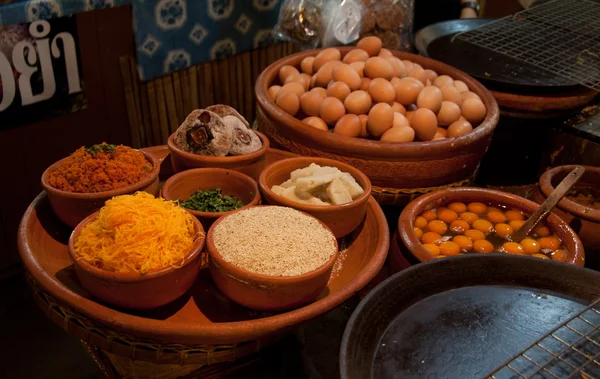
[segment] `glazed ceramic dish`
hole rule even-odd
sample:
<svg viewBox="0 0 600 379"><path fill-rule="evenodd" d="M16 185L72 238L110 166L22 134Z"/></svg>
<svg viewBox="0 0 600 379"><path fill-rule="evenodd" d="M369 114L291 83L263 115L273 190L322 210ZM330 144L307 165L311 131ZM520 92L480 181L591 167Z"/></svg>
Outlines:
<svg viewBox="0 0 600 379"><path fill-rule="evenodd" d="M162 197L168 200L185 200L198 190L204 190L220 188L223 195L235 196L243 202L245 206L239 209L244 209L252 206L259 205L261 201L260 195L256 181L250 177L242 173L232 170L216 168L201 168L183 171L169 178L164 184L161 190ZM226 212L205 212L193 210L187 210L199 219L206 232L210 227L218 218L232 213L234 211Z"/></svg>
<svg viewBox="0 0 600 379"><path fill-rule="evenodd" d="M408 53L393 51L396 57L418 63L426 69L432 69L440 75L444 74L463 81L467 84L470 90L480 96L487 109L487 114L483 122L470 133L459 138L425 142L389 143L341 136L331 133L323 133L284 112L268 97L267 90L276 79L280 68L286 65L298 66L304 58L315 55L321 50L313 50L295 54L279 60L268 67L258 78L255 89L258 103L257 112L257 122L260 130L279 145L293 152L307 156L316 156L338 160L349 164L365 172L373 184L381 187L404 188L415 188L442 185L466 179L476 170L481 159L489 146L499 115L497 103L489 91L473 78L463 72L435 60ZM351 47L339 48L343 55L349 51Z"/></svg>
<svg viewBox="0 0 600 379"><path fill-rule="evenodd" d="M169 138L167 144L171 153L171 159L174 171L178 172L194 168L199 168L208 167L234 169L250 165L263 159L270 145L268 138L263 134L253 130L261 140L262 144L261 148L255 152L248 154L236 156L214 157L216 156L206 156L190 153L182 150L174 144L174 133Z"/></svg>
<svg viewBox="0 0 600 379"><path fill-rule="evenodd" d="M204 229L198 220L194 218L194 230L201 236L197 238L189 252L178 266L165 268L159 271L142 275L135 273L117 273L101 269L81 259L74 250L74 244L84 227L98 217L98 211L85 219L76 227L68 241L68 250L76 274L81 286L103 302L120 308L137 309L152 309L169 303L181 296L191 287L195 280L201 267L201 254L205 240Z"/></svg>
<svg viewBox="0 0 600 379"><path fill-rule="evenodd" d="M312 157L297 157L286 159L273 163L264 169L259 178L259 185L265 199L269 204L291 207L307 213L317 218L330 228L337 238L343 237L357 228L363 221L371 191L371 184L366 175L359 170L344 163L329 159ZM274 185L279 185L289 179L291 171L308 167L312 162L320 166L335 167L352 175L359 185L363 188L364 192L360 197L346 204L326 206L319 206L295 202L274 193L271 189Z"/></svg>
<svg viewBox="0 0 600 379"><path fill-rule="evenodd" d="M539 204L516 195L504 192L480 188L472 188L464 187L444 190L421 196L409 204L400 215L397 232L403 246L417 259L421 262L433 260L434 256L424 248L414 232L414 219L425 210L435 208L451 202L481 202L485 204L492 204L501 205L520 210L530 215L539 208ZM556 234L563 242L564 247L567 251L567 262L582 267L584 263L584 248L578 236L568 225L565 221L555 214L551 213L545 220L546 224L552 233Z"/></svg>
<svg viewBox="0 0 600 379"><path fill-rule="evenodd" d="M42 176L41 181L42 188L47 192L49 201L57 217L63 222L74 229L82 220L102 207L106 201L115 196L130 194L140 191L145 191L157 197L159 189L160 160L148 153L149 152L142 151L147 161L151 163L153 168L149 174L137 183L110 191L91 193L76 193L59 190L51 186L48 181L49 175L64 159L55 163L46 169Z"/></svg>
<svg viewBox="0 0 600 379"><path fill-rule="evenodd" d="M191 288L180 298L160 308L146 311L124 311L98 302L80 283L68 253L67 243L71 230L58 221L51 209L46 193L42 193L33 202L23 217L18 236L19 249L22 259L35 287L36 299L51 318L75 336L102 349L119 355L143 360L177 364L184 362L207 362L206 349L191 352L183 358L178 354L168 351L168 344L184 344L188 346L213 345L230 345L276 336L301 323L329 311L354 295L375 277L384 264L389 246L389 233L385 215L375 200L369 199L364 223L350 235L338 241L340 253L327 286L313 303L285 313L257 313L230 301L215 286L207 269L203 267ZM111 331L110 333L89 333L89 328L69 321L75 313L79 319L84 319L88 326ZM138 347L149 340L164 344L165 350L159 352ZM270 149L266 162L278 160L289 154ZM211 349L211 364L222 359L223 354ZM239 357L248 345L242 345L237 351ZM231 358L229 351L225 356Z"/></svg>

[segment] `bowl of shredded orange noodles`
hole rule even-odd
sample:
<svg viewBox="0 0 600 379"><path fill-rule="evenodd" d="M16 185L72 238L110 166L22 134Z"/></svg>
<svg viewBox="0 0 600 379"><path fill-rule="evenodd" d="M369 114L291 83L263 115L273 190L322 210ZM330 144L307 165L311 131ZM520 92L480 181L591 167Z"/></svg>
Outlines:
<svg viewBox="0 0 600 379"><path fill-rule="evenodd" d="M201 252L204 246L205 234L201 223L187 211L175 202L155 197L145 192L138 192L132 195L121 195L108 200L104 207L81 222L74 230L69 240L69 253L74 265L77 276L83 287L102 301L119 307L133 309L151 309L168 303L183 295L193 284L201 267Z"/></svg>
<svg viewBox="0 0 600 379"><path fill-rule="evenodd" d="M51 165L42 175L41 183L48 196L51 207L58 218L69 226L74 227L81 221L104 205L105 201L115 196L143 191L156 195L159 193L159 181L160 161L146 152L121 145L103 143L87 147L81 147L69 156Z"/></svg>

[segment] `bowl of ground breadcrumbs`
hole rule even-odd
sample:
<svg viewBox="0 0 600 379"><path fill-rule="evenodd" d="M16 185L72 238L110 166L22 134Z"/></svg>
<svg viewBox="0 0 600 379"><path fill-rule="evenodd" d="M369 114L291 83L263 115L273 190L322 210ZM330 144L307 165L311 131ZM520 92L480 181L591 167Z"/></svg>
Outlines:
<svg viewBox="0 0 600 379"><path fill-rule="evenodd" d="M51 206L57 217L66 224L74 228L84 219L101 208L105 202L115 196L130 194L140 191L144 191L156 196L159 192L159 178L160 164L159 160L146 152L138 150L125 146L102 143L88 147L81 147L69 156L55 163L46 169L41 178L41 185L46 192Z"/></svg>
<svg viewBox="0 0 600 379"><path fill-rule="evenodd" d="M332 232L324 223L309 215L291 208L276 206L257 206L235 212L216 221L209 230L206 240L209 256L209 267L212 278L221 292L233 301L254 310L271 311L281 311L305 305L317 299L327 285L338 254L338 244Z"/></svg>

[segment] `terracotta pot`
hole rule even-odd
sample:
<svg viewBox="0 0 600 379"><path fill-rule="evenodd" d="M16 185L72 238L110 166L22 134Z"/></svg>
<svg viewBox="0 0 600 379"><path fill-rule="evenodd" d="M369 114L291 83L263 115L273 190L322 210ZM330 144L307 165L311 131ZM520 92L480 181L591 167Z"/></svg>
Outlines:
<svg viewBox="0 0 600 379"><path fill-rule="evenodd" d="M223 195L235 196L243 202L245 206L238 209L245 209L252 206L259 205L261 201L260 195L256 181L246 175L236 171L217 168L202 168L184 171L177 174L168 179L164 184L161 191L162 197L168 200L185 200L198 190L214 189L220 187ZM206 231L220 217L228 215L235 211L223 212L204 212L193 210L187 210L192 214L198 218Z"/></svg>
<svg viewBox="0 0 600 379"><path fill-rule="evenodd" d="M298 157L285 159L274 163L264 169L259 178L260 189L266 201L270 204L291 207L312 215L324 223L334 234L338 238L348 235L358 227L364 219L371 190L371 183L365 174L356 168L341 162L329 159L310 157ZM292 201L274 193L271 189L274 185L279 185L289 179L292 171L307 167L312 163L322 166L335 167L352 175L357 182L364 190L364 194L350 203L338 205L322 206L303 204Z"/></svg>
<svg viewBox="0 0 600 379"><path fill-rule="evenodd" d="M414 233L414 227L413 222L422 211L433 208L452 202L471 202L475 201L490 204L502 205L523 211L529 215L539 208L539 204L516 195L504 192L480 188L472 188L464 187L448 189L421 196L410 203L403 211L400 216L397 232L404 247L422 263L434 259L433 255L426 250ZM567 252L568 262L582 267L585 259L583 245L575 232L569 227L565 221L552 212L546 219L545 222L549 229L561 239Z"/></svg>
<svg viewBox="0 0 600 379"><path fill-rule="evenodd" d="M267 311L280 311L298 307L316 300L327 285L338 254L338 246L335 241L336 251L326 264L313 271L297 276L271 276L252 273L225 261L217 249L214 242L214 230L227 216L217 220L210 229L207 235L207 248L209 255L209 267L212 278L219 290L230 299L251 309ZM324 228L329 230L325 224L321 222Z"/></svg>
<svg viewBox="0 0 600 379"><path fill-rule="evenodd" d="M194 218L194 227L195 231L203 234L194 243L190 251L185 257L181 267L170 267L144 275L129 273L116 273L98 268L81 259L74 250L74 243L84 227L98 217L99 211L89 216L78 225L69 238L68 247L69 254L74 266L76 274L83 288L103 302L122 308L135 309L152 309L167 304L181 296L190 288L195 281L201 266L201 253L205 243L204 230L199 221Z"/></svg>
<svg viewBox="0 0 600 379"><path fill-rule="evenodd" d="M470 89L481 97L487 108L487 114L485 120L469 134L458 138L424 142L397 143L385 143L364 139L347 137L318 130L287 114L270 99L267 93L268 87L276 82L279 69L285 65L298 66L305 57L316 55L321 50L313 50L299 53L280 59L264 70L257 80L255 88L258 103L257 112L257 122L260 130L266 133L273 141L291 151L307 156L316 156L338 160L349 164L365 172L375 186L398 188L414 188L441 185L468 178L475 170L490 144L493 132L499 117L499 111L496 101L489 91L477 81L465 73L438 61L408 53L394 51L394 56L418 63L427 69L433 69L439 74L445 74L464 81ZM342 56L349 51L351 47L341 47Z"/></svg>
<svg viewBox="0 0 600 379"><path fill-rule="evenodd" d="M219 168L236 169L257 163L260 161L264 161L266 153L270 145L268 138L263 134L253 130L262 141L262 147L255 152L248 154L236 156L214 157L216 156L206 156L190 153L180 149L173 143L174 133L170 136L167 142L168 147L171 153L171 159L174 171L177 173L188 169L210 167Z"/></svg>
<svg viewBox="0 0 600 379"><path fill-rule="evenodd" d="M152 171L145 177L137 183L110 191L91 193L76 193L59 190L53 187L49 183L49 176L52 171L68 157L61 160L48 167L44 172L41 179L41 184L43 188L48 194L49 201L54 212L61 221L73 228L77 226L82 220L102 207L106 201L115 196L130 194L140 191L144 191L156 196L159 194L159 182L160 162L156 157L145 151L141 151L149 162L152 164Z"/></svg>
<svg viewBox="0 0 600 379"><path fill-rule="evenodd" d="M595 209L581 205L564 197L553 211L566 221L575 231L581 240L586 251L586 267L600 269L600 210ZM577 166L574 165L568 165L564 166L559 166L548 170L540 177L539 189L534 195L533 200L539 203L543 202L566 175ZM577 184L575 188L592 188L598 190L600 187L600 167L588 166L584 166L586 170L583 176Z"/></svg>

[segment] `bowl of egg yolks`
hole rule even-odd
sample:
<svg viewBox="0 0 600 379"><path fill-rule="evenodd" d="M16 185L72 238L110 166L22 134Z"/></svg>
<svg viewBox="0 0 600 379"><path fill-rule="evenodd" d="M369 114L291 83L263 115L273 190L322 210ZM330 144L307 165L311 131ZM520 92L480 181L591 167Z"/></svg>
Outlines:
<svg viewBox="0 0 600 379"><path fill-rule="evenodd" d="M392 251L392 254L408 253L421 262L464 254L479 253L503 253L549 259L582 266L585 260L583 246L578 236L563 219L552 213L541 223L522 241L511 241L511 235L523 225L528 217L539 208L539 204L513 194L489 189L463 187L442 190L423 195L408 204L400 215L397 230L400 248ZM405 258L391 257L392 261Z"/></svg>
<svg viewBox="0 0 600 379"><path fill-rule="evenodd" d="M257 125L269 138L273 145L299 154L334 159L352 165L366 173L374 186L385 188L418 188L442 185L468 179L476 170L480 161L488 148L499 117L499 109L491 93L476 80L458 69L434 60L408 53L378 48L365 54L369 48L344 47L305 51L282 58L265 69L257 80L255 88L257 99ZM422 80L421 84L403 77L407 74L391 75L385 81L377 72L379 61L374 62L375 74L370 74L368 64L359 60L378 58L384 55L397 58L403 62L405 72L412 67L411 79ZM460 115L462 121L470 112L465 113L464 103L478 103L473 122L467 124L468 132L460 131L461 125L451 128L447 123ZM338 70L345 83L320 75L331 62L347 62ZM431 80L435 77L456 84L436 87ZM432 98L443 103L441 108L430 112ZM319 58L328 54L334 55L333 60L317 65ZM391 123L395 125L380 135L381 126ZM399 80L407 86L406 90L396 91ZM343 71L351 66L363 75ZM414 127L415 123L426 125L425 132ZM384 88L380 91L368 91L368 86ZM454 104L444 99L458 96ZM402 142L407 133L411 142ZM457 137L449 137L452 131L458 132ZM463 110L456 104L463 102ZM422 103L416 96L423 97Z"/></svg>

